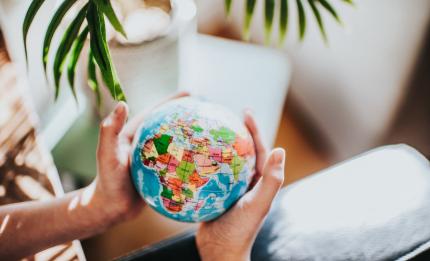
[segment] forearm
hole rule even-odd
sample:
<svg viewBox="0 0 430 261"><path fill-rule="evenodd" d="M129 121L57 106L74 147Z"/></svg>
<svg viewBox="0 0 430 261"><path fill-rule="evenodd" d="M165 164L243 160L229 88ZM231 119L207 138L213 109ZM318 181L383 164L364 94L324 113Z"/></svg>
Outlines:
<svg viewBox="0 0 430 261"><path fill-rule="evenodd" d="M0 207L0 257L8 259L16 259L24 257L54 245L77 239L88 237L101 232L109 225L110 221L106 217L103 210L98 208L92 196L92 191L90 187L68 194L62 197L47 201L34 201L8 205Z"/></svg>

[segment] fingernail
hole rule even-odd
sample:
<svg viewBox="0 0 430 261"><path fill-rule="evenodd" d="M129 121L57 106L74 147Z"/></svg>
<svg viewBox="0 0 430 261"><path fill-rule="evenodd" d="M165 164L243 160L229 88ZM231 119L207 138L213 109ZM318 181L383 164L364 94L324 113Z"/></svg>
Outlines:
<svg viewBox="0 0 430 261"><path fill-rule="evenodd" d="M285 150L282 148L275 148L273 151L273 155L272 157L273 163L277 165L282 166L285 164Z"/></svg>
<svg viewBox="0 0 430 261"><path fill-rule="evenodd" d="M114 113L117 115L121 113L125 110L126 105L125 102L121 101L116 105L116 107Z"/></svg>
<svg viewBox="0 0 430 261"><path fill-rule="evenodd" d="M246 114L253 115L253 111L249 108L245 108L244 110L244 114Z"/></svg>

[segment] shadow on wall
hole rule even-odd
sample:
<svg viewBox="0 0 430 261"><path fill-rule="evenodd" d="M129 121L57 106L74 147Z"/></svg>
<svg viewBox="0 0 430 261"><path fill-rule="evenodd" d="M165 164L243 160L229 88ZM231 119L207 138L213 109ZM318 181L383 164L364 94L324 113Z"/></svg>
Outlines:
<svg viewBox="0 0 430 261"><path fill-rule="evenodd" d="M416 148L428 158L430 158L430 23L427 32L425 44L419 56L419 59L410 83L408 87L408 92L391 129L390 133L384 143L406 143Z"/></svg>

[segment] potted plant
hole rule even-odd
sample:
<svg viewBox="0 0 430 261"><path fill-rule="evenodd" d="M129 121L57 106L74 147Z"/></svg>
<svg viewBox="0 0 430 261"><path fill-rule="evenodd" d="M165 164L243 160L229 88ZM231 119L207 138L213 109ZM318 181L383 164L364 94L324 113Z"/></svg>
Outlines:
<svg viewBox="0 0 430 261"><path fill-rule="evenodd" d="M109 43L110 51L118 72L118 76L121 80L121 85L132 113L140 111L152 105L159 100L175 91L179 85L180 65L186 57L185 50L193 47L188 43L196 33L196 27L195 23L196 9L193 1L185 0L164 0L142 1L129 0L116 2L124 7L117 13L122 17L121 21L127 34L127 38L116 32L112 31L113 37ZM113 101L108 97L109 93L105 92L102 109L102 113L107 113L112 109ZM85 79L80 85L85 87Z"/></svg>
<svg viewBox="0 0 430 261"><path fill-rule="evenodd" d="M112 57L107 35L105 18L117 33L127 39L127 34L111 0L89 0L85 1L69 0L64 0L57 8L48 26L44 40L42 60L45 73L49 73L47 66L53 36L67 13L77 2L81 3L80 9L70 23L65 31L55 54L52 68L52 72L55 89L55 97L58 97L60 90L60 79L67 69L67 76L72 92L75 92L74 81L78 60L82 53L87 36L90 43L88 55L88 85L95 94L99 103L101 99L101 88L96 74L97 68L107 89L114 100L127 100L121 85ZM304 39L306 28L306 17L304 5L309 5L320 29L323 39L327 39L322 18L320 12L324 10L331 14L340 23L340 19L329 0L279 0L278 4L273 0L264 0L264 26L266 34L266 43L270 43L274 17L279 17L279 44L284 41L289 23L288 19L291 2L295 2L298 13L299 38ZM43 4L45 0L33 0L27 12L23 25L23 37L27 54L26 38L31 25L36 14ZM246 0L244 6L245 11L243 31L243 39L248 40L250 36L250 28L257 0ZM225 8L229 16L233 0L225 0ZM151 2L166 2L163 0L145 0ZM351 0L341 0L349 4L353 4ZM171 0L170 4L175 1Z"/></svg>

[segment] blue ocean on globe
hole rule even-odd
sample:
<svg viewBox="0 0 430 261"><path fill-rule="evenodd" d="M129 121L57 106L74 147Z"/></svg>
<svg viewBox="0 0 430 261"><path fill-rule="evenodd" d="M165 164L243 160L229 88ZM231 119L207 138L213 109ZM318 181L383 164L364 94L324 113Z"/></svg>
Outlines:
<svg viewBox="0 0 430 261"><path fill-rule="evenodd" d="M131 158L131 175L136 189L149 206L165 216L182 222L200 222L207 221L217 218L227 210L247 191L255 169L255 153L252 138L242 121L231 112L219 105L193 98L189 97L175 100L159 107L147 117L135 136Z"/></svg>

